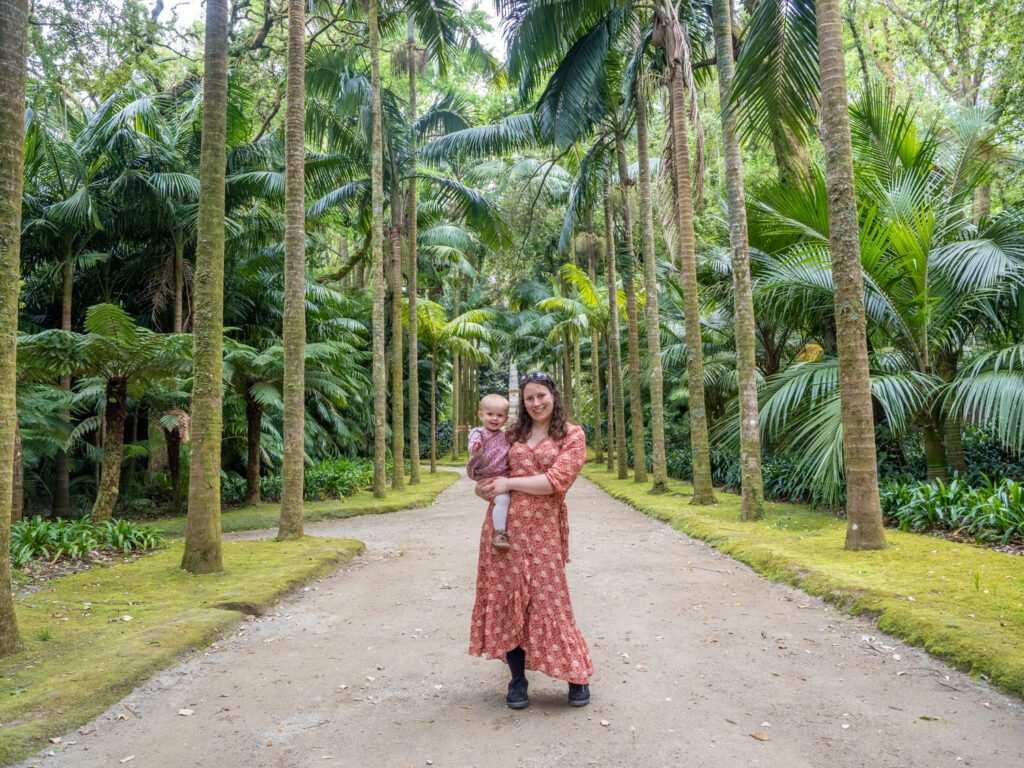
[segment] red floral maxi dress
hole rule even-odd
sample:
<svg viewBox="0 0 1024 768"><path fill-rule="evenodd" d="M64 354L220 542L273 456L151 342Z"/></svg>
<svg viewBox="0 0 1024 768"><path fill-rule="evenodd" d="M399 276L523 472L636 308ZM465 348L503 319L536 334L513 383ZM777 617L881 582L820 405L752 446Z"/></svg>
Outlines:
<svg viewBox="0 0 1024 768"><path fill-rule="evenodd" d="M526 651L526 667L570 683L587 683L594 669L587 645L575 622L565 572L568 555L568 523L565 496L586 460L585 435L579 426L569 425L566 437L560 441L547 436L532 449L524 442L513 443L509 451L510 477L523 477L545 473L555 493L540 497L512 491L507 527L511 548L503 552L491 546L492 518L489 506L481 532L476 597L473 611L469 653L503 661L508 651L520 646Z"/></svg>

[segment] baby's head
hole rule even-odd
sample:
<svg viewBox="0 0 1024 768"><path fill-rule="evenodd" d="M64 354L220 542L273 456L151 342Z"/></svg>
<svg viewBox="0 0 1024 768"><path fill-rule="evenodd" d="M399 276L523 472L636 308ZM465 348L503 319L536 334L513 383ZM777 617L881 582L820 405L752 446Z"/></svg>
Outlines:
<svg viewBox="0 0 1024 768"><path fill-rule="evenodd" d="M503 396L496 394L488 394L480 400L477 414L481 424L486 428L493 431L500 430L505 424L508 418L509 410L509 401Z"/></svg>

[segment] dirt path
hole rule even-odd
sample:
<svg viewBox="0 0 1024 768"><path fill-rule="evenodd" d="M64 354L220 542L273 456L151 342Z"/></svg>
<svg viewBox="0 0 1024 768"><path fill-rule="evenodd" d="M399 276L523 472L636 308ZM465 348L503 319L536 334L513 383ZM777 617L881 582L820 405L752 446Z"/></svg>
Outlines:
<svg viewBox="0 0 1024 768"><path fill-rule="evenodd" d="M845 768L1012 768L1024 765L1024 712L1020 703L970 679L793 589L768 582L730 559L619 503L582 478L570 494L573 558L568 573L578 620L596 659L592 706L578 710L565 705L565 684L532 675L530 708L516 713L504 707L505 666L465 655L476 567L476 544L483 508L465 479L453 485L429 508L311 525L309 533L364 539L366 555L279 607L277 615L246 623L242 632L143 686L93 723L93 733L64 737L78 743L55 757L41 757L25 765L235 768L469 766L577 766Z"/></svg>

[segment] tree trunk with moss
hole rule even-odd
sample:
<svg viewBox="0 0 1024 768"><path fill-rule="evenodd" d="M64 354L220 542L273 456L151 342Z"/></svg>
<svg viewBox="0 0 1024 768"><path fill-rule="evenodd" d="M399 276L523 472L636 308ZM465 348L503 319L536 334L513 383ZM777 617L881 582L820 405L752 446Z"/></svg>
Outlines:
<svg viewBox="0 0 1024 768"><path fill-rule="evenodd" d="M660 8L656 13L655 24L659 44L665 49L668 66L670 129L672 133L672 166L676 225L679 242L680 264L680 279L684 294L684 317L689 393L691 443L694 493L690 504L713 504L715 500L711 474L707 416L705 400L699 293L696 269L696 253L690 172L686 86L682 69L683 32L675 15Z"/></svg>
<svg viewBox="0 0 1024 768"><path fill-rule="evenodd" d="M609 374L611 385L615 424L614 431L614 447L617 459L618 475L619 479L625 479L629 476L625 442L624 393L623 389L620 338L618 315L618 296L616 258L616 251L614 241L614 221L610 196L610 180L606 179L604 210L605 215L607 274L609 293ZM609 441L609 451L613 443Z"/></svg>
<svg viewBox="0 0 1024 768"><path fill-rule="evenodd" d="M70 514L70 468L68 452L59 449L55 457L54 491L51 508L53 518L68 518ZM72 245L69 240L65 246L64 258L62 268L62 298L61 329L69 333L72 329L74 259ZM70 375L62 375L60 381L61 388L67 391L71 390L72 380ZM70 413L66 410L62 415L64 422L70 422Z"/></svg>
<svg viewBox="0 0 1024 768"><path fill-rule="evenodd" d="M118 377L109 379L106 384L106 402L104 410L104 419L105 429L103 447L103 458L99 485L96 498L91 512L92 521L103 521L111 519L119 494L124 438L124 431L127 414L127 378Z"/></svg>
<svg viewBox="0 0 1024 768"><path fill-rule="evenodd" d="M191 432L192 443L188 513L182 567L195 574L222 571L221 530L221 486L223 299L225 232L225 200L228 16L226 0L207 0L204 58L203 106L194 306L195 320L193 326L194 351Z"/></svg>
<svg viewBox="0 0 1024 768"><path fill-rule="evenodd" d="M396 183L392 188L392 225L389 233L390 247L390 267L388 271L391 297L390 305L391 315L391 406L392 452L394 470L392 474L392 488L397 491L404 490L404 403L403 390L404 382L403 371L404 363L402 309L402 243L401 228L402 214L404 207L401 203L401 191Z"/></svg>
<svg viewBox="0 0 1024 768"><path fill-rule="evenodd" d="M11 520L12 524L20 522L23 516L24 504L24 471L22 443L20 429L16 422L15 430L12 487L12 499Z"/></svg>
<svg viewBox="0 0 1024 768"><path fill-rule="evenodd" d="M410 166L409 170L407 211L408 261L407 271L408 299L408 396L410 485L420 484L419 403L417 293L418 289L417 212L417 199L418 189L416 177L416 131L411 129L409 142ZM417 117L417 66L415 28L412 17L408 21L407 43L409 50L409 125L414 127Z"/></svg>
<svg viewBox="0 0 1024 768"><path fill-rule="evenodd" d="M387 417L385 355L385 297L383 235L383 194L382 111L378 16L378 0L368 0L368 31L371 66L371 108L372 116L371 173L371 258L370 281L372 300L372 375L374 414L374 463L373 496L382 499L386 493L386 423Z"/></svg>
<svg viewBox="0 0 1024 768"><path fill-rule="evenodd" d="M595 462L599 464L604 462L602 434L602 407L600 365L600 331L592 321L590 325L591 349L591 369L593 408L593 443L595 454ZM586 231L587 269L590 282L596 289L596 252L592 210L588 207L586 214Z"/></svg>
<svg viewBox="0 0 1024 768"><path fill-rule="evenodd" d="M176 428L171 430L164 430L164 438L166 443L168 471L170 478L172 494L172 515L176 516L182 514L182 491L180 457L181 431Z"/></svg>
<svg viewBox="0 0 1024 768"><path fill-rule="evenodd" d="M756 353L756 329L752 293L742 158L735 117L729 110L723 108L721 114L725 159L734 301L735 328L740 414L741 519L746 520L760 519L764 513L763 480L761 461ZM727 104L732 86L734 70L732 37L731 8L729 0L713 0L713 16L720 99L721 104Z"/></svg>
<svg viewBox="0 0 1024 768"><path fill-rule="evenodd" d="M651 492L655 494L667 493L668 484L664 428L664 387L660 340L660 317L655 257L654 227L651 188L646 94L642 85L642 79L638 78L636 90L636 119L638 154L639 204L642 232L642 252L646 306L645 310L650 386L653 473L654 479Z"/></svg>
<svg viewBox="0 0 1024 768"><path fill-rule="evenodd" d="M622 196L623 234L629 269L622 274L627 303L627 334L629 361L630 407L634 466L634 481L647 482L647 474L642 393L640 371L638 308L633 267L635 256L630 188L633 183L629 176L624 140L620 132L616 134L616 143L618 170Z"/></svg>
<svg viewBox="0 0 1024 768"><path fill-rule="evenodd" d="M430 474L436 474L437 470L437 419L436 398L437 380L436 376L438 363L436 350L432 353L431 362L430 397Z"/></svg>
<svg viewBox="0 0 1024 768"><path fill-rule="evenodd" d="M305 309L305 208L304 186L305 118L304 96L305 58L305 0L288 0L288 64L286 92L285 139L285 284L283 330L284 369L283 374L283 405L284 417L281 501L277 540L299 539L303 535L305 430L305 354L306 332ZM255 487L256 498L259 493L259 461L257 444ZM250 462L254 462L250 445Z"/></svg>
<svg viewBox="0 0 1024 768"><path fill-rule="evenodd" d="M836 0L818 0L816 6L821 82L822 106L821 110L829 215L830 246L835 297L835 312L842 411L844 463L847 487L847 521L846 548L852 550L881 549L885 543L880 505L870 377L868 362L863 283L853 169L840 3Z"/></svg>
<svg viewBox="0 0 1024 768"><path fill-rule="evenodd" d="M263 409L261 405L248 391L245 397L247 430L246 434L247 442L246 485L244 504L249 505L256 504L261 501L260 483L260 450ZM282 488L282 502L283 500L283 486Z"/></svg>
<svg viewBox="0 0 1024 768"><path fill-rule="evenodd" d="M614 401L612 383L612 377L610 373L606 378L607 423L607 440L606 463L606 469L610 474L615 468L615 450ZM605 340L606 348L606 361L611 359L607 337Z"/></svg>
<svg viewBox="0 0 1024 768"><path fill-rule="evenodd" d="M20 237L23 183L24 129L26 54L29 8L26 0L6 0L0 4L0 468L9 468L0 472L0 656L16 652L22 648L11 591L10 546L11 507L13 495L11 466L13 462L17 424L16 393L16 344L18 324L20 277Z"/></svg>

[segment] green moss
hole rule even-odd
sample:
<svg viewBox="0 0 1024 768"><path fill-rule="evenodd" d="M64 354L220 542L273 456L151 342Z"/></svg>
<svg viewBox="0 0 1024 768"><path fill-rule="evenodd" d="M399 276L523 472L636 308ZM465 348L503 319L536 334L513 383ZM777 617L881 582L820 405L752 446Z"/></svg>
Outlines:
<svg viewBox="0 0 1024 768"><path fill-rule="evenodd" d="M378 514L429 505L444 490L456 481L460 475L447 471L441 471L433 475L426 472L421 473L421 484L413 486L407 483L404 491L396 492L389 490L385 499L375 499L370 491L362 491L345 499L306 502L304 506L304 522L308 523L328 518L337 519L369 514ZM222 531L227 532L264 529L277 526L280 509L279 503L261 503L226 511L222 515ZM179 516L153 520L150 524L168 537L184 537L186 517Z"/></svg>
<svg viewBox="0 0 1024 768"><path fill-rule="evenodd" d="M1024 695L1024 579L1024 559L988 549L895 530L886 530L888 548L874 552L849 552L843 549L846 521L800 506L770 503L764 521L740 522L740 496L716 491L719 503L712 507L688 505L692 486L672 481L670 495L653 496L630 479L621 481L598 466L587 464L582 473L613 496L746 563L768 577L788 582L838 605L851 613L876 616L880 629L921 647L976 675L984 675L1007 690Z"/></svg>
<svg viewBox="0 0 1024 768"><path fill-rule="evenodd" d="M183 652L203 647L238 624L241 613L216 607L226 603L267 607L296 585L331 571L339 561L346 560L365 549L359 541L308 537L290 542L236 541L224 542L224 573L197 577L180 570L183 544L177 542L167 549L133 562L93 570L57 579L40 591L17 599L16 612L26 650L0 660L0 765L18 761L45 744L48 737L60 735L96 716L156 671L172 665Z"/></svg>

